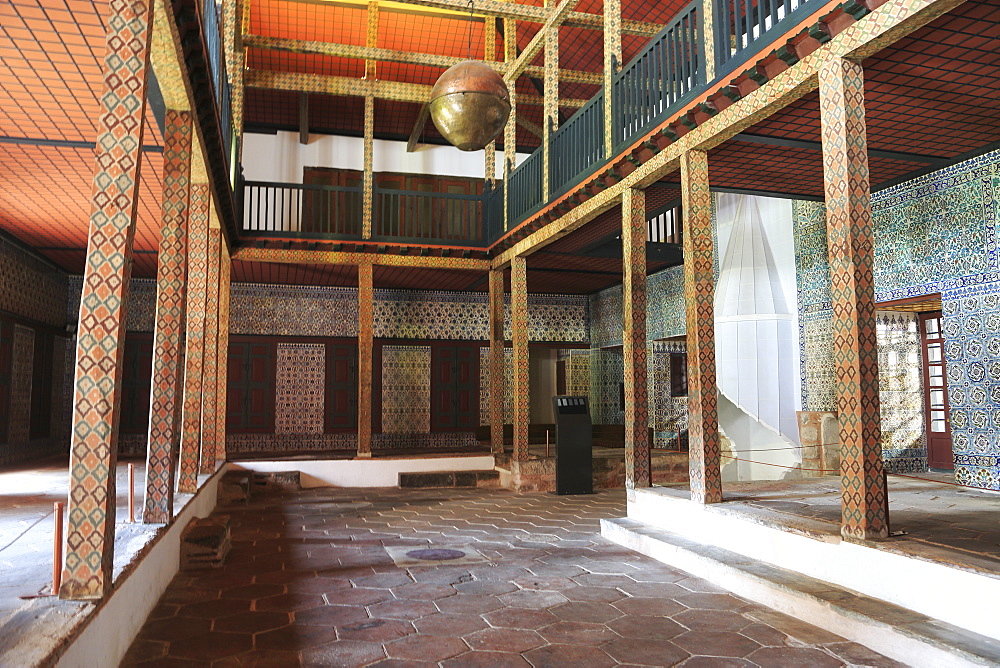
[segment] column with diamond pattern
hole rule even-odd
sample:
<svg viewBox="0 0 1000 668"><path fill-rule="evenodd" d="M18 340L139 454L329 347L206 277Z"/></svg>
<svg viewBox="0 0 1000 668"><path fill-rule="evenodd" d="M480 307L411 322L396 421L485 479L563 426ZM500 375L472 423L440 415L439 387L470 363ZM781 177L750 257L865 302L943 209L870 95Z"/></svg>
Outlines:
<svg viewBox="0 0 1000 668"><path fill-rule="evenodd" d="M648 236L646 219L644 190L624 189L622 202L623 292L623 344L625 400L625 445L626 489L630 492L636 488L651 487L647 369L646 324L647 299L646 286L646 241Z"/></svg>
<svg viewBox="0 0 1000 668"><path fill-rule="evenodd" d="M707 152L687 151L680 156L684 249L684 290L686 305L689 423L689 462L691 499L700 503L716 503L722 500L718 422L714 327L714 275L712 229Z"/></svg>
<svg viewBox="0 0 1000 668"><path fill-rule="evenodd" d="M513 356L513 460L518 461L527 461L529 454L528 443L530 414L528 328L528 301L526 267L526 257L518 256L511 260L511 321Z"/></svg>
<svg viewBox="0 0 1000 668"><path fill-rule="evenodd" d="M362 199L362 238L371 239L373 232L374 204L374 182L373 163L374 141L374 97L366 96L364 100L364 126Z"/></svg>
<svg viewBox="0 0 1000 668"><path fill-rule="evenodd" d="M374 306L373 265L368 263L358 265L358 421L358 433L357 456L366 458L371 456L372 424L373 345L374 329Z"/></svg>
<svg viewBox="0 0 1000 668"><path fill-rule="evenodd" d="M116 499L115 475L123 343L137 203L152 19L152 2L112 0L108 4L106 49L103 57L102 90L98 102L96 154L88 238L77 340L73 424L69 471L70 475L65 564L60 597L83 600L103 598L110 590L112 577Z"/></svg>
<svg viewBox="0 0 1000 668"><path fill-rule="evenodd" d="M217 371L218 382L216 387L217 395L216 404L218 409L214 417L217 437L215 460L225 460L227 456L226 447L226 423L227 401L229 324L230 298L230 280L231 264L228 246L223 236L220 240L220 272L218 322Z"/></svg>
<svg viewBox="0 0 1000 668"><path fill-rule="evenodd" d="M197 489L197 481L202 451L202 393L204 353L204 333L207 281L208 232L211 202L210 189L208 183L193 183L191 187L190 213L188 220L188 284L186 310L186 329L183 415L183 428L181 440L179 474L177 488L181 493L194 493Z"/></svg>
<svg viewBox="0 0 1000 668"><path fill-rule="evenodd" d="M863 70L860 64L837 58L824 63L819 69L819 88L832 305L837 404L840 426L842 493L842 532L844 536L860 539L886 538L888 534L888 510L880 443L880 412L873 272L873 240L864 102Z"/></svg>
<svg viewBox="0 0 1000 668"><path fill-rule="evenodd" d="M489 417L491 429L491 450L494 455L503 454L504 399L506 380L504 322L504 278L502 270L489 270L489 317L490 349L489 362L490 394Z"/></svg>
<svg viewBox="0 0 1000 668"><path fill-rule="evenodd" d="M183 340L187 277L187 222L189 206L192 135L193 130L190 112L167 110L165 116L161 229L158 258L153 364L146 467L146 487L143 517L145 523L167 523L173 518L173 484L176 465L175 459L181 431L177 407L182 397L182 378Z"/></svg>
<svg viewBox="0 0 1000 668"><path fill-rule="evenodd" d="M218 410L217 406L218 360L217 348L218 342L220 258L221 233L213 205L211 223L208 232L207 283L204 331L204 355L202 397L202 444L200 474L209 474L215 471L219 437L216 428L215 416Z"/></svg>

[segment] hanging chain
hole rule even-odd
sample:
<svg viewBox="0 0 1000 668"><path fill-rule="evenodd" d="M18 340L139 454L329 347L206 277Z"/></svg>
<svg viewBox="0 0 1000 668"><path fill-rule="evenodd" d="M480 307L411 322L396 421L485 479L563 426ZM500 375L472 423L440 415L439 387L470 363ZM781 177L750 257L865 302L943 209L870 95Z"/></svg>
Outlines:
<svg viewBox="0 0 1000 668"><path fill-rule="evenodd" d="M473 14L474 10L474 0L469 0L470 15L469 24L467 44L467 59L470 60L472 59L471 47L472 35L472 31L474 18Z"/></svg>

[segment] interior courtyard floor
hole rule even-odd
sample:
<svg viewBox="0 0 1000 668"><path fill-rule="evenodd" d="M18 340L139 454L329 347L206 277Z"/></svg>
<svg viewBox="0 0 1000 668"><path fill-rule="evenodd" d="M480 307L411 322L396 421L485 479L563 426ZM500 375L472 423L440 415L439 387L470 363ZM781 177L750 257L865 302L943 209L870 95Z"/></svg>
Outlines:
<svg viewBox="0 0 1000 668"><path fill-rule="evenodd" d="M127 654L123 665L496 666L601 666L624 665L745 666L891 666L900 664L829 632L729 594L707 582L611 543L599 535L599 519L625 515L625 491L605 490L592 495L516 494L501 490L417 490L324 488L262 495L246 504L219 508L231 518L233 548L221 569L178 573Z"/></svg>

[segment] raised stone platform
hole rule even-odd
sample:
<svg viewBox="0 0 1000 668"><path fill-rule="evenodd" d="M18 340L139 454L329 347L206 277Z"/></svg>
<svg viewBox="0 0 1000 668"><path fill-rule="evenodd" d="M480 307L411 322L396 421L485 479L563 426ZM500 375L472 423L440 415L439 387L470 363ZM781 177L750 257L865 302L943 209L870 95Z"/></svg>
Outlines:
<svg viewBox="0 0 1000 668"><path fill-rule="evenodd" d="M602 532L607 538L711 581L738 594L827 629L911 665L1000 665L1000 571L993 560L969 549L960 550L925 541L926 524L916 536L865 543L842 540L838 523L806 510L816 505L835 505L839 500L828 493L837 482L826 480L767 486L771 493L726 493L726 503L705 506L690 502L686 488L658 488L637 490L628 505L628 519L603 521ZM893 506L916 503L911 482L890 482L890 497L898 500ZM952 497L939 508L938 529L943 533L954 532L949 520L956 508ZM963 490L969 504L991 515L974 518L979 522L997 521L1000 510L994 502L992 512L978 504L982 497ZM957 491L942 484L927 482L926 504ZM982 547L988 552L991 533ZM910 516L901 509L900 520ZM772 505L760 503L767 497Z"/></svg>
<svg viewBox="0 0 1000 668"><path fill-rule="evenodd" d="M556 446L552 444L547 451L544 446L531 446L529 450L530 458L525 461L513 461L509 452L497 458L497 468L500 473L500 483L502 487L516 491L555 491ZM593 446L593 489L608 489L623 488L625 484L625 454L623 449ZM680 483L688 481L688 452L652 450L652 460L653 482L659 484Z"/></svg>

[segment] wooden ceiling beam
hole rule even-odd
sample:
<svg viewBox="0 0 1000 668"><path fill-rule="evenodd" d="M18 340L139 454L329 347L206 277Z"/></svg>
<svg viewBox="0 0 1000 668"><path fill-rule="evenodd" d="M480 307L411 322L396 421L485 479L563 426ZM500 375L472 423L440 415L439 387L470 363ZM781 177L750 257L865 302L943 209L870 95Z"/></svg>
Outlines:
<svg viewBox="0 0 1000 668"><path fill-rule="evenodd" d="M510 63L504 77L507 82L514 81L535 58L544 46L546 35L555 30L567 19L579 0L563 0L555 8L550 10L542 27L535 35L514 61Z"/></svg>
<svg viewBox="0 0 1000 668"><path fill-rule="evenodd" d="M370 80L301 73L275 72L264 70L246 70L244 77L244 86L252 88L281 90L343 96L368 97L423 104L429 101L432 87L428 85L382 80ZM542 97L538 96L518 94L517 99L518 104L542 106ZM560 99L558 105L570 108L580 108L590 100L579 99Z"/></svg>
<svg viewBox="0 0 1000 668"><path fill-rule="evenodd" d="M298 53L376 61L412 64L446 69L465 60L461 58L430 54L325 42L264 37L257 35L247 35L242 38L244 46L249 47ZM602 85L602 75L598 73L564 69L558 74L561 82ZM542 77L542 67L529 66L524 69L524 75ZM491 62L491 66L502 76L507 70L507 63Z"/></svg>

